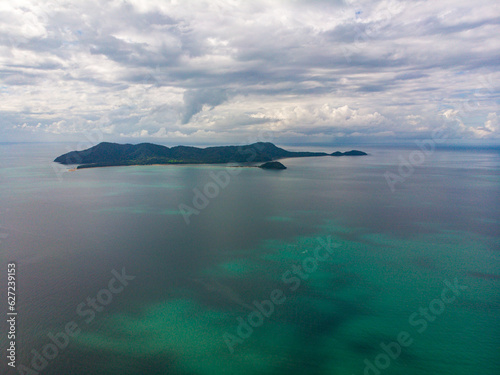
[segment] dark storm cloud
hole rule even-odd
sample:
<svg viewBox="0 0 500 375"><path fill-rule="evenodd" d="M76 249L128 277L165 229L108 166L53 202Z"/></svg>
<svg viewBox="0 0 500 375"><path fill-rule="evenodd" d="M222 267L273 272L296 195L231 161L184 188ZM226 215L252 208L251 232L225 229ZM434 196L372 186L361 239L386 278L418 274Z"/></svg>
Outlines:
<svg viewBox="0 0 500 375"><path fill-rule="evenodd" d="M187 90L184 94L184 101L185 105L182 117L182 123L184 124L188 123L193 116L201 111L204 105L208 105L213 107L218 105L222 103L228 99L227 92L221 89L213 90L202 89L200 90Z"/></svg>

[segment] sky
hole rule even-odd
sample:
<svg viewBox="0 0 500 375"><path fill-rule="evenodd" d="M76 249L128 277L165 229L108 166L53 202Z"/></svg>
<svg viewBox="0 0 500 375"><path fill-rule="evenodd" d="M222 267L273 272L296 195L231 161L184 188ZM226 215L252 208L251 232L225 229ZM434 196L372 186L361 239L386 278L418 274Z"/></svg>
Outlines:
<svg viewBox="0 0 500 375"><path fill-rule="evenodd" d="M384 1L346 0L198 0L97 0L43 0L10 0L0 2L0 142L77 141L89 142L108 141L127 143L152 142L166 144L242 144L260 140L283 144L390 143L430 139L440 130L452 141L500 144L499 103L500 79L500 2L491 0Z"/></svg>

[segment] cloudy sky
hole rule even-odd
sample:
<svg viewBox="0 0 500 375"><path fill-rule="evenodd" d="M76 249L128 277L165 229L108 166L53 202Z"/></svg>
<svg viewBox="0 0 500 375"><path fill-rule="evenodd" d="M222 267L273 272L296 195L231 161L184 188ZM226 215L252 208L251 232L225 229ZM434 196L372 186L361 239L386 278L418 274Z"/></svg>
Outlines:
<svg viewBox="0 0 500 375"><path fill-rule="evenodd" d="M462 141L498 143L500 139L499 109L500 47L500 6L497 0L382 1L366 0L126 0L10 0L0 2L0 141L56 141L93 139L135 143L146 141L168 144L218 144L272 137L276 143L394 142L431 137L433 129L445 129L450 138Z"/></svg>

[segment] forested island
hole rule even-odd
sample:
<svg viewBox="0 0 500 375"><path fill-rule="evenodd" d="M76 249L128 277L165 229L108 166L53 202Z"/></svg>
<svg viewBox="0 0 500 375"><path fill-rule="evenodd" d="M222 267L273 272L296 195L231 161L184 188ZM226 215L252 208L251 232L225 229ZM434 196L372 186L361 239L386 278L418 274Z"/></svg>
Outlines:
<svg viewBox="0 0 500 375"><path fill-rule="evenodd" d="M338 156L357 156L368 155L364 152L355 150L344 152L337 151L331 154L320 152L295 152L282 149L269 142L259 142L248 145L238 146L222 146L202 148L183 146L170 147L148 143L142 143L137 145L102 142L97 145L82 151L72 151L58 157L53 161L67 165L78 165L78 169L87 168L113 166L145 165L162 164L207 164L242 163L271 162L278 159L298 157Z"/></svg>

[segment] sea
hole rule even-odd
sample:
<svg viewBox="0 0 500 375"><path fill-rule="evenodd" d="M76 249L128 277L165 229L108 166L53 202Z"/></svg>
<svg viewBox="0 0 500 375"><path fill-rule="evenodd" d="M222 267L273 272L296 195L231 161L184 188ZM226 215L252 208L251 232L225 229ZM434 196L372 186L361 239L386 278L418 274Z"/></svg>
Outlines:
<svg viewBox="0 0 500 375"><path fill-rule="evenodd" d="M402 148L377 146L357 147L369 153L363 157L322 157L283 159L286 170L266 170L228 165L164 165L113 167L78 170L53 163L54 158L68 151L69 143L1 143L0 148L0 305L3 316L1 340L1 374L96 375L254 375L499 375L500 362L500 148L419 148L417 144ZM9 311L8 287L8 271L15 270L15 305ZM349 150L333 146L316 148L328 152Z"/></svg>

